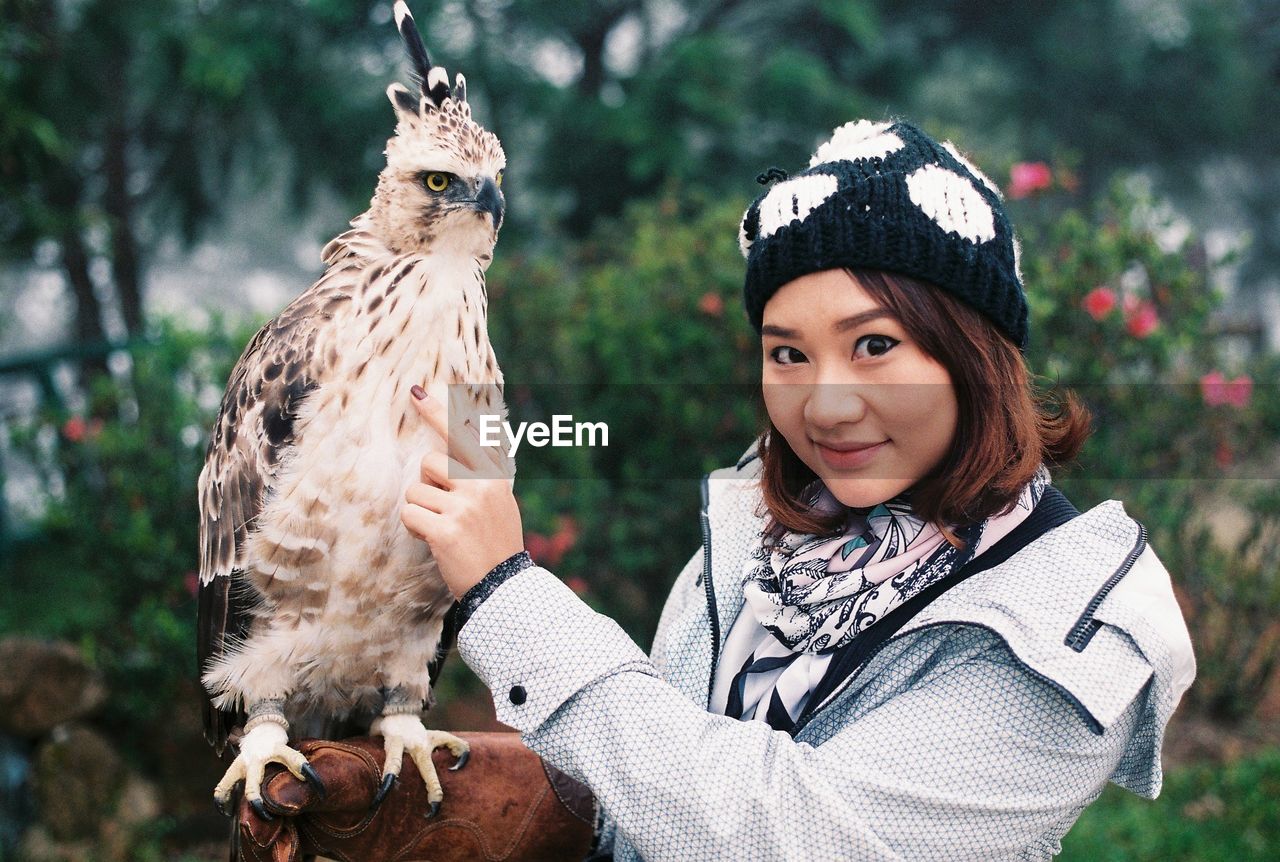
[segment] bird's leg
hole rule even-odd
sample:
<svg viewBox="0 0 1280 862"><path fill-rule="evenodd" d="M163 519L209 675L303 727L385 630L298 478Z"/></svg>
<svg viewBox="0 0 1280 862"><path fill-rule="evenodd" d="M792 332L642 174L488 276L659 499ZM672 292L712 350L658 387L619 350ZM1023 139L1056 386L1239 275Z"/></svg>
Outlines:
<svg viewBox="0 0 1280 862"><path fill-rule="evenodd" d="M214 790L215 803L224 814L229 813L232 793L237 782L244 781L244 791L255 812L265 820L273 819L263 805L261 798L261 786L266 765L271 762L281 763L298 779L308 782L320 797L324 797L325 789L319 776L300 752L288 746L288 722L283 714L284 698L259 701L251 705L237 756Z"/></svg>
<svg viewBox="0 0 1280 862"><path fill-rule="evenodd" d="M458 760L449 770L455 771L464 767L469 756L469 743L447 732L427 730L421 721L422 701L410 697L402 685L386 691L383 711L370 728L370 734L383 736L385 755L382 784L372 804L377 808L399 776L405 751L411 756L427 788L430 807L429 816L434 816L440 808L443 792L432 761L432 752L436 747L447 747Z"/></svg>

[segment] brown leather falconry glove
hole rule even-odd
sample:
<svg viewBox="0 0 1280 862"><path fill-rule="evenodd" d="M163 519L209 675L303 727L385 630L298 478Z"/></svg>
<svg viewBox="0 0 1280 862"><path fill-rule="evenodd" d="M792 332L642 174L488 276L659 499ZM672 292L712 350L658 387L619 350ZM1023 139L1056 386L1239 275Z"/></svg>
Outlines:
<svg viewBox="0 0 1280 862"><path fill-rule="evenodd" d="M377 809L371 807L379 788L384 754L381 740L362 737L340 741L306 740L298 746L325 785L322 799L311 784L301 782L279 767L269 770L262 786L264 806L275 817L266 821L242 799L239 806L239 858L245 862L300 862L313 854L344 862L382 862L386 860L520 860L526 862L578 862L586 856L592 841L595 820L594 801L587 787L549 766L521 743L517 733L461 733L471 747L465 770L449 771L454 757L444 748L433 755L445 798L437 815L430 817L426 789L411 758L405 757L400 777Z"/></svg>

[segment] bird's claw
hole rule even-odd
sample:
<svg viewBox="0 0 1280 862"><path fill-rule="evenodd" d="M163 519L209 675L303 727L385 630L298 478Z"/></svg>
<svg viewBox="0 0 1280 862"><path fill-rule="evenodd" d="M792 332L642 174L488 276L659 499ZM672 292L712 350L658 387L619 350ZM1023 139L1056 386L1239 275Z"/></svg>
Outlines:
<svg viewBox="0 0 1280 862"><path fill-rule="evenodd" d="M239 795L242 791L243 783L237 783L231 787L225 799L219 795L215 790L213 797L213 802L218 812L223 816L229 818L234 816L239 800Z"/></svg>
<svg viewBox="0 0 1280 862"><path fill-rule="evenodd" d="M261 799L253 799L248 802L250 806L258 817L265 821L271 821L275 819L273 815L269 813Z"/></svg>
<svg viewBox="0 0 1280 862"><path fill-rule="evenodd" d="M379 807L395 783L398 779L398 775L392 773L384 776L380 786L372 802L371 808L375 809Z"/></svg>
<svg viewBox="0 0 1280 862"><path fill-rule="evenodd" d="M462 753L455 764L448 769L451 771L458 771L465 767L469 759L470 754L470 750L466 749Z"/></svg>
<svg viewBox="0 0 1280 862"><path fill-rule="evenodd" d="M430 807L427 816L428 819L435 817L439 812L441 805L440 801L430 802Z"/></svg>
<svg viewBox="0 0 1280 862"><path fill-rule="evenodd" d="M322 801L325 798L327 791L325 786L319 775L309 763L305 763L300 766L300 771L307 782L311 787L317 798Z"/></svg>

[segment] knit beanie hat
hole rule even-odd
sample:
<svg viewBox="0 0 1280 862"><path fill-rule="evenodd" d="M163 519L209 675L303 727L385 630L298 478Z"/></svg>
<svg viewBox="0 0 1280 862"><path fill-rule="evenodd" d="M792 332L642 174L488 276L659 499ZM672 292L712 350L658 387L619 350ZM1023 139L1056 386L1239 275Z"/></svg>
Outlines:
<svg viewBox="0 0 1280 862"><path fill-rule="evenodd" d="M1028 312L1019 272L1017 242L1003 210L998 188L949 143L939 144L914 126L900 122L854 121L836 129L831 139L819 147L807 168L791 178L771 169L780 179L748 208L740 225L740 248L747 261L744 301L751 324L760 332L765 305L780 286L807 273L847 267L892 271L926 281L952 294L993 321L1022 351L1026 349Z"/></svg>

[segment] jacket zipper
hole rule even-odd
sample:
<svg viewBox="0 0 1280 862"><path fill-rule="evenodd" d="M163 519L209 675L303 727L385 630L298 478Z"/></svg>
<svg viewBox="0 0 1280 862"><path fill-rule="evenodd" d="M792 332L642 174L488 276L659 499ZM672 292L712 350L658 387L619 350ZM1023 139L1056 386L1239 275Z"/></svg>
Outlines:
<svg viewBox="0 0 1280 862"><path fill-rule="evenodd" d="M1140 522L1138 539L1121 566L1102 586L1093 597L1080 617L1065 638L1064 643L1077 652L1082 652L1103 624L1094 619L1094 614L1111 590L1131 569L1147 546L1147 535L1144 527Z"/></svg>
<svg viewBox="0 0 1280 862"><path fill-rule="evenodd" d="M711 576L711 553L709 507L709 475L704 475L701 484L701 504L700 520L703 548L703 572L701 578L706 594L711 633L711 666L707 697L709 706L713 688L720 645L720 636L718 614Z"/></svg>
<svg viewBox="0 0 1280 862"><path fill-rule="evenodd" d="M1069 633L1065 643L1077 651L1082 651L1102 623L1093 620L1093 615L1108 593L1130 571L1147 544L1145 528L1139 523L1139 535L1134 547L1119 567L1107 580L1090 601L1085 611ZM797 723L790 732L793 738L821 711L835 701L886 646L900 638L940 625L974 625L992 632L1009 646L1007 640L996 630L968 621L955 620L951 621L937 621L892 636L876 647L850 675L838 689L830 694L825 701ZM1104 731L1100 724L1077 697L1056 681L1030 668L1026 668L1053 687L1069 700L1095 733L1101 735ZM1078 648L1072 638L1077 641L1083 637L1083 642Z"/></svg>

